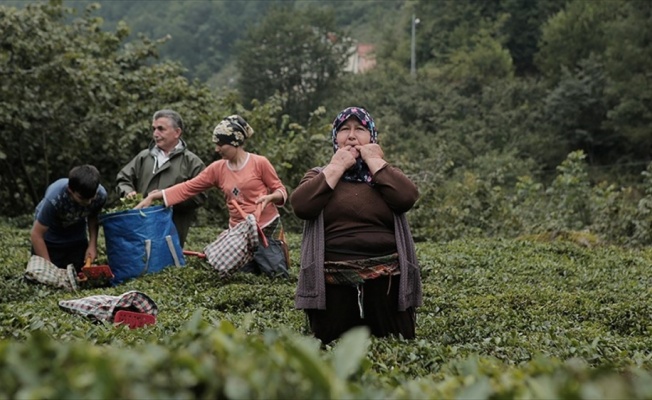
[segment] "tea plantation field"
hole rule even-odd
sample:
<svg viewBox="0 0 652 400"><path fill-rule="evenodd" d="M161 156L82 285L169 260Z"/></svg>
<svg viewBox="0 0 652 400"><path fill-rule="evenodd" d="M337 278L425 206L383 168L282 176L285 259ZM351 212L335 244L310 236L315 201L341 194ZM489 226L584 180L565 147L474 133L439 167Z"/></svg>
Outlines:
<svg viewBox="0 0 652 400"><path fill-rule="evenodd" d="M488 240L460 240L447 243L417 242L424 287L424 306L418 310L417 340L370 338L365 330L354 330L331 346L322 347L306 333L303 313L292 308L299 256L300 235L289 235L293 266L290 280L274 280L242 273L224 282L198 258L189 257L185 268L172 268L110 288L65 292L29 283L21 278L29 256L29 229L6 222L0 224L0 398L153 398L294 399L337 398L368 399L469 398L652 398L652 251L598 245L590 247L568 241ZM131 290L141 290L157 302L159 309L157 324L140 329L98 324L60 310L57 302L101 293L118 295ZM186 248L198 251L219 233L219 228L192 228Z"/></svg>

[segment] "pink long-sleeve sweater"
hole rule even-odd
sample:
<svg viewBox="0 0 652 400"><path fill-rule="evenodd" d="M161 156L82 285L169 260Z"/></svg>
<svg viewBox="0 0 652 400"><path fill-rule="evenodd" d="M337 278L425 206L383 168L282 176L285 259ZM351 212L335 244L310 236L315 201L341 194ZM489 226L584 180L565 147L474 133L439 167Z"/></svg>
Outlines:
<svg viewBox="0 0 652 400"><path fill-rule="evenodd" d="M247 159L242 167L237 170L232 169L226 160L219 160L212 163L194 178L166 189L162 192L167 206L175 205L212 187L216 187L223 192L229 211L229 224L232 228L243 219L235 207L231 204L230 200L235 199L246 214L254 214L256 210L256 199L264 195L279 191L283 194L283 203L274 205L270 202L262 212L258 221L260 227L265 227L280 215L276 206L282 206L287 198L287 192L272 165L266 157L247 152Z"/></svg>

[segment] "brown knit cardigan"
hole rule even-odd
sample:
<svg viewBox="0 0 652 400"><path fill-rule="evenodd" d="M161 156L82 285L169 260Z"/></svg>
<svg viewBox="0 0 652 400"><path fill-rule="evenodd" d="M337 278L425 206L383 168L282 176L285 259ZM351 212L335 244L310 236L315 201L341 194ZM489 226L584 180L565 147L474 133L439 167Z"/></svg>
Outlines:
<svg viewBox="0 0 652 400"><path fill-rule="evenodd" d="M301 250L301 268L299 273L297 289L295 295L295 308L300 309L326 309L326 296L324 270L325 246L323 211L318 218L304 222L303 239ZM417 307L422 305L422 293L420 272L413 239L411 234L406 216L402 214L394 214L396 243L399 258L400 274L398 305L398 311L404 311L411 307Z"/></svg>

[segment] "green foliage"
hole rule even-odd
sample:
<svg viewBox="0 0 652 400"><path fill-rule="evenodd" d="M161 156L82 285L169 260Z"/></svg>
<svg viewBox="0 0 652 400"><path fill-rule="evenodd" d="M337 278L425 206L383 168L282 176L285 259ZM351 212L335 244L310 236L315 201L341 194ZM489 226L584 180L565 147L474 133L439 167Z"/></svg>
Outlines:
<svg viewBox="0 0 652 400"><path fill-rule="evenodd" d="M290 192L308 168L329 161L328 125L338 110L353 104L365 106L375 116L386 157L417 180L422 194L413 219L420 238L450 239L464 235L517 235L525 233L588 229L612 242L640 245L649 243L642 166L648 164L650 108L647 74L652 8L642 1L598 2L551 0L517 0L446 2L418 1L355 2L343 10L337 2L298 2L237 3L172 1L156 4L100 1L101 8L89 2L68 2L79 11L69 11L60 3L17 3L20 8L1 7L0 72L4 78L0 87L0 122L4 128L0 140L0 213L15 218L32 211L48 183L66 174L72 165L89 161L100 167L105 187L112 188L115 172L149 142L149 119L157 108L176 108L187 122L184 137L192 150L208 163L215 155L209 140L211 129L223 116L236 112L244 114L258 132L247 145L249 150L269 156ZM349 75L341 71L348 46L345 41L370 40L375 46L377 67L365 74ZM567 184L555 180L555 170L576 149L586 154L586 174ZM253 90L211 92L201 81L190 82L182 76L225 74ZM200 211L199 225L223 226L226 216L220 192L211 190L207 207ZM411 15L421 19L416 28L417 77L409 75ZM282 212L289 229L297 231L300 225L287 206ZM236 42L242 63L234 65ZM267 70L278 73L270 81L265 74ZM337 41L323 40L334 32ZM249 72L251 79L239 80Z"/></svg>
<svg viewBox="0 0 652 400"><path fill-rule="evenodd" d="M453 49L444 68L444 75L454 82L459 82L470 89L478 88L488 84L495 80L511 77L513 73L512 60L508 50L503 47L503 39L496 34L506 18L498 18L493 26L483 27L474 32L463 31L455 33L460 36L460 44Z"/></svg>
<svg viewBox="0 0 652 400"><path fill-rule="evenodd" d="M639 67L650 62L649 39L652 33L650 22L652 11L648 3L634 0L614 2L589 2L578 0L569 2L567 6L544 25L541 45L536 62L554 88L546 101L549 105L548 113L553 133L559 136L562 141L569 140L569 146L566 151L582 148L595 163L603 164L638 161L647 163L650 144L648 133L652 114L644 71Z"/></svg>
<svg viewBox="0 0 652 400"><path fill-rule="evenodd" d="M438 64L445 63L450 56L463 47L461 43L479 35L490 24L500 20L499 30L492 30L493 34L501 37L501 42L507 50L517 72L522 75L536 72L533 58L537 51L541 33L540 26L564 5L565 0L512 0L492 1L436 2L422 0L417 2L413 9L420 22L417 28L417 61Z"/></svg>
<svg viewBox="0 0 652 400"><path fill-rule="evenodd" d="M116 212L133 209L143 200L143 195L139 193L134 196L127 198L120 198L119 201L110 208L103 209L103 213L111 213ZM151 205L154 206L163 204L163 200L154 200Z"/></svg>
<svg viewBox="0 0 652 400"><path fill-rule="evenodd" d="M585 160L585 154L581 151L577 151L569 154L567 158L558 168L558 174L546 194L550 197L556 197L555 208L549 218L562 224L564 228L573 229L580 229L591 224L589 203L590 199L590 190L586 168Z"/></svg>
<svg viewBox="0 0 652 400"><path fill-rule="evenodd" d="M647 246L652 244L652 182L649 178L651 165L644 174L644 182L639 186L618 186L605 180L593 185L587 170L586 156L580 151L569 153L566 160L557 167L557 174L548 185L528 175L516 176L517 172L525 169L516 157L500 157L488 154L475 168L463 171L452 169L453 164L442 154L438 164L428 159L417 164L407 163L403 166L420 188L420 198L416 206L409 215L417 240L444 241L464 237L514 237L532 234L555 238L570 232L581 232L588 237L595 237L587 243L602 242L631 246Z"/></svg>
<svg viewBox="0 0 652 400"><path fill-rule="evenodd" d="M134 34L127 39L136 41L141 34L154 38L170 37L160 48L161 59L181 62L184 68L183 75L190 79L198 79L205 81L214 80L224 67L231 62L235 43L247 31L243 27L260 18L275 1L255 2L246 2L201 1L195 2L176 1L154 2L145 1L129 2L106 0L95 0L101 6L97 13L110 29L122 22L128 24ZM233 87L233 83L224 77L215 82L218 87L226 86ZM72 7L79 7L90 0L82 1L65 1Z"/></svg>
<svg viewBox="0 0 652 400"><path fill-rule="evenodd" d="M533 75L537 70L534 61L535 54L537 53L539 41L541 37L541 26L545 22L565 5L566 0L509 0L500 2L501 11L509 15L509 17L503 27L502 31L506 37L506 46L509 50L513 60L516 71L519 75Z"/></svg>
<svg viewBox="0 0 652 400"><path fill-rule="evenodd" d="M23 9L0 7L0 27L1 35L0 68L4 73L0 94L0 124L4 127L0 139L0 148L4 155L0 177L4 189L0 193L1 212L6 215L18 215L30 212L40 199L47 185L65 175L75 164L88 163L96 165L102 174L102 183L111 190L116 172L150 141L150 117L159 108L168 107L177 109L188 123L184 137L192 148L195 133L213 123L214 116L208 113L222 108L206 88L180 77L180 67L172 63L152 63L158 43L145 39L140 42L121 46L129 31L126 26L120 24L115 32L102 32L100 19L91 16L94 6L90 6L84 15L67 24L66 18L72 11L63 8L59 1L46 4L30 5Z"/></svg>
<svg viewBox="0 0 652 400"><path fill-rule="evenodd" d="M1 380L4 384L0 392L7 397L59 398L80 397L107 398L150 398L154 397L197 398L302 398L308 397L337 398L357 392L356 385L347 381L348 376L360 369L360 362L368 345L368 335L364 330L350 332L333 352L332 365L319 358L319 348L315 341L293 335L282 335L271 333L265 336L250 336L227 321L214 320L209 324L201 319L201 312L196 312L178 334L163 338L160 343L143 343L137 350L120 347L109 349L91 345L82 341L59 344L42 332L36 331L22 344L3 343L0 349ZM109 327L119 335L125 335L124 329ZM44 367L52 373L45 375Z"/></svg>
<svg viewBox="0 0 652 400"><path fill-rule="evenodd" d="M512 206L519 225L523 230L537 232L546 229L542 227L547 220L548 209L545 206L547 203L545 195L545 188L543 184L536 181L529 175L525 175L519 177L514 187L512 198Z"/></svg>
<svg viewBox="0 0 652 400"><path fill-rule="evenodd" d="M325 99L338 93L338 78L342 73L350 51L350 41L344 33L335 26L334 13L317 9L295 10L288 7L278 7L271 10L259 24L248 31L246 37L238 43L237 64L241 74L237 85L246 105L254 99L263 101L276 94L285 95L283 109L295 120L305 124L310 113L322 105Z"/></svg>
<svg viewBox="0 0 652 400"><path fill-rule="evenodd" d="M537 182L530 176L521 176L516 183L511 201L511 211L510 216L516 221L515 228L511 233L575 231L598 228L592 225L595 215L600 213L601 207L606 206L608 193L603 193L598 191L592 192L586 168L585 155L581 150L569 154L566 160L557 167L557 174L550 185L546 188L543 184ZM612 216L608 219L602 219L598 223L606 223L616 216ZM607 232L600 229L599 233Z"/></svg>
<svg viewBox="0 0 652 400"><path fill-rule="evenodd" d="M568 2L566 7L546 21L542 27L540 50L536 57L537 64L544 74L553 79L559 77L562 68L573 69L578 65L580 61L587 58L592 54L602 54L605 49L605 40L606 36L605 23L610 19L616 17L617 9L621 7L621 2L590 2L574 0Z"/></svg>
<svg viewBox="0 0 652 400"><path fill-rule="evenodd" d="M639 223L638 221L641 216L637 214L637 202L640 197L636 189L629 187L618 188L614 183L600 182L591 189L590 203L592 219L592 230L595 232L600 232L601 237L607 242L616 243L628 242L632 244L652 243L649 239L638 238L634 228ZM639 232L650 232L647 228L639 230Z"/></svg>
<svg viewBox="0 0 652 400"><path fill-rule="evenodd" d="M555 88L547 95L544 113L547 117L547 124L552 127L551 132L562 151L570 149L584 149L591 161L609 162L616 158L612 155L622 153L622 145L618 143L618 139L613 133L601 128L609 107L606 103L605 91L607 78L603 66L595 59L591 57L579 62L579 66L573 74L563 67L561 74L562 78Z"/></svg>
<svg viewBox="0 0 652 400"><path fill-rule="evenodd" d="M466 168L478 155L516 152L524 160L532 159L544 170L555 168L572 151L583 149L590 164L602 166L601 173L611 179L632 181L648 161L649 101L644 69L649 54L650 6L641 1L601 2L539 0L529 2L506 0L491 2L482 1L444 2L421 1L407 5L398 16L396 26L389 28L377 53L379 67L364 76L356 78L348 87L351 92L362 87L365 91L356 94L376 115L409 132L414 139L400 149L420 158L424 149L446 146L457 168ZM417 79L407 77L409 61L410 20L412 12L421 20L416 29ZM512 76L509 59L511 55L517 75ZM535 169L521 171L522 175L536 173Z"/></svg>
<svg viewBox="0 0 652 400"><path fill-rule="evenodd" d="M633 232L630 231L634 243L640 245L649 245L652 241L652 164L651 162L643 173L645 183L644 188L645 188L644 195L638 201L634 215L630 219L626 220L633 228Z"/></svg>
<svg viewBox="0 0 652 400"><path fill-rule="evenodd" d="M622 4L624 11L622 17L608 22L607 48L604 62L610 78L610 83L605 90L608 104L614 105L609 109L604 128L622 135L622 140L627 144L620 157L628 160L633 159L641 159L648 160L649 149L652 145L652 139L649 134L649 129L652 122L652 107L648 81L650 72L643 66L652 62L652 53L649 49L652 32L652 8L648 2L634 1L629 1Z"/></svg>
<svg viewBox="0 0 652 400"><path fill-rule="evenodd" d="M211 130L223 117L235 113L244 114L258 133L251 142L251 150L269 156L290 190L314 161L314 138L318 127L311 117L306 129L294 123L282 112L281 97L270 99L268 103L255 102L252 110L243 109L233 92L222 92L218 98L199 82L190 82L181 76L181 67L170 62L154 63L161 41L155 43L144 37L140 42L123 43L130 31L123 25L118 25L116 32L102 32L100 19L91 16L95 6L89 6L89 11L70 25L66 17L75 13L55 2L50 4L30 5L23 9L1 7L3 33L0 61L9 74L0 88L2 110L0 118L5 133L0 136L1 168L0 214L15 216L30 213L41 198L48 184L65 175L72 166L79 163L92 163L100 169L104 186L112 193L116 172L151 141L150 125L152 113L161 108L175 108L184 118L185 127L183 135L191 150L208 163L214 156L214 147L210 141ZM223 205L222 194L212 189L208 202L199 219L202 224L213 223L222 224L226 219ZM111 199L110 208L118 205L119 199Z"/></svg>
<svg viewBox="0 0 652 400"><path fill-rule="evenodd" d="M292 303L297 271L293 269L289 280L270 280L261 276L238 274L228 281L220 281L201 259L189 258L187 267L167 269L114 287L67 293L28 283L21 278L29 255L28 231L0 224L0 397L15 398L353 398L357 399L450 398L579 398L583 396L617 398L649 398L652 394L650 347L649 294L645 282L651 278L652 253L646 249L629 249L600 245L589 248L568 240L457 240L446 243L417 243L423 278L424 304L417 312L417 339L409 341L398 338L370 338L365 330L354 330L330 346L322 347L305 333L305 317ZM57 301L97 294L115 295L135 289L149 294L159 305L157 324L134 330L108 324L98 324L58 309ZM187 242L196 247L218 234L218 229L192 228ZM297 266L300 236L291 234L289 240L292 256Z"/></svg>

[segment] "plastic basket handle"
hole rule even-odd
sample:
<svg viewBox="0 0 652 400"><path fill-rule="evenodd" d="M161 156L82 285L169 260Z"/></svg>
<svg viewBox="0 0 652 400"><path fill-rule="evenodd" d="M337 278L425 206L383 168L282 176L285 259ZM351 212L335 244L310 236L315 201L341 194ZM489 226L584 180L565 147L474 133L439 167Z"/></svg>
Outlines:
<svg viewBox="0 0 652 400"><path fill-rule="evenodd" d="M152 240L149 239L145 240L145 245L146 259L143 271L142 270L141 275L143 275L148 271L151 253L151 241Z"/></svg>
<svg viewBox="0 0 652 400"><path fill-rule="evenodd" d="M172 238L169 234L165 238L170 252L173 258L176 267L180 267L181 265L178 257L173 243Z"/></svg>

